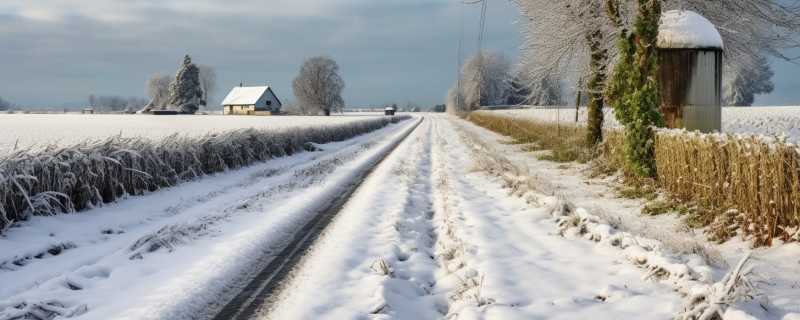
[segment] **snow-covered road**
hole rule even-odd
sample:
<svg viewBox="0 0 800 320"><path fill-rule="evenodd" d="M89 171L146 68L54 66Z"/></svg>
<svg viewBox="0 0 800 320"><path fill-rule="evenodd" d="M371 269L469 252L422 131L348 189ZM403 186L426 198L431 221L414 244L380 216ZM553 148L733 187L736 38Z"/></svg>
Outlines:
<svg viewBox="0 0 800 320"><path fill-rule="evenodd" d="M562 237L550 213L557 198L540 194L537 199L514 196L501 180L482 172L480 155L471 150L475 143L448 117L429 117L411 137L377 169L343 209L297 270L276 304L267 307L262 317L272 319L541 319L668 319L680 310L682 299L668 285L643 280L644 270L628 263L618 249L598 245L594 242Z"/></svg>
<svg viewBox="0 0 800 320"><path fill-rule="evenodd" d="M267 302L255 305L253 318L268 319L669 319L683 311L686 295L707 292L720 275L696 256L669 254L658 241L615 230L588 210L593 195L565 190L553 171L529 170L487 131L446 115L433 115L391 126L350 140L324 145L316 152L304 153L205 178L170 189L78 214L34 219L19 225L0 240L0 320L33 318L52 319L210 319L254 280L300 233L321 209L342 196L345 187L359 181L360 185L290 271Z"/></svg>
<svg viewBox="0 0 800 320"><path fill-rule="evenodd" d="M402 122L347 141L320 145L320 150L277 159L242 169L203 178L172 188L76 214L51 217L37 217L17 225L0 239L0 319L52 319L56 317L86 319L194 319L211 317L231 297L291 239L292 235L312 217L316 210L338 196L341 188L385 156L413 127L415 120Z"/></svg>

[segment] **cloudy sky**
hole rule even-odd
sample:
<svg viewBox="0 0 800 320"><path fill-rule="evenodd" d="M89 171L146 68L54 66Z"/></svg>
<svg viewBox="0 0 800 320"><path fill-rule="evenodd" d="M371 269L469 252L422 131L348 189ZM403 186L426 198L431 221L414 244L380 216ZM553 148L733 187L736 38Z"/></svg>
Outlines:
<svg viewBox="0 0 800 320"><path fill-rule="evenodd" d="M291 81L305 58L316 55L329 55L340 63L342 74L347 84L345 95L348 105L372 105L390 102L405 103L411 101L426 105L440 103L455 76L461 7L456 0L137 0L1 0L0 6L0 96L21 105L50 106L84 103L88 94L107 95L144 96L144 83L149 75L158 72L173 74L185 53L190 53L195 62L216 67L220 89L214 102L219 102L227 90L243 81L247 84L269 83L284 100L292 100ZM497 0L490 7L486 47L506 52L512 59L517 55L520 42L515 8L504 0ZM474 50L476 43L478 7L465 9L465 36L468 50Z"/></svg>
<svg viewBox="0 0 800 320"><path fill-rule="evenodd" d="M284 100L292 100L291 81L305 58L316 55L329 55L338 61L347 86L345 95L348 105L357 106L413 102L425 105L440 103L455 77L457 44L460 33L461 7L458 0L117 0L0 0L0 96L21 105L34 106L76 106L84 104L88 94L105 95L144 96L144 81L155 72L173 74L185 53L191 54L195 62L216 67L220 89L213 101L218 103L227 90L242 81L248 84L270 83ZM486 47L503 52L512 59L517 58L520 41L517 11L507 0L490 0ZM783 63L776 65L776 92L757 101L764 104L800 104L800 79L794 75L800 72L800 67ZM465 49L474 52L477 30L478 7L471 7L464 11Z"/></svg>

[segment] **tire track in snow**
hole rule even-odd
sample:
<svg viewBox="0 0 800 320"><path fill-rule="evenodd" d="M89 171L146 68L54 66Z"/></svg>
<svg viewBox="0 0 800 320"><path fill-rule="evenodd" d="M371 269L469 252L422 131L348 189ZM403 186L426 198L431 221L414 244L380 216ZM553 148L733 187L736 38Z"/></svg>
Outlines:
<svg viewBox="0 0 800 320"><path fill-rule="evenodd" d="M290 283L291 290L286 290L265 315L269 319L352 319L436 319L444 317L448 308L446 299L437 290L436 277L439 267L434 250L438 235L432 221L434 217L431 180L433 127L438 120L428 118L415 133L383 163L354 196L306 257Z"/></svg>
<svg viewBox="0 0 800 320"><path fill-rule="evenodd" d="M418 127L425 119L419 121L382 153L372 165L361 170L348 186L344 187L342 192L334 201L319 209L313 218L296 233L288 244L275 256L269 264L258 273L255 277L242 291L220 310L214 318L219 320L230 319L250 319L263 316L274 303L282 290L287 287L287 283L291 278L293 270L301 263L302 259L320 235L345 205L351 197L373 171L405 141Z"/></svg>
<svg viewBox="0 0 800 320"><path fill-rule="evenodd" d="M222 237L223 226L231 224L234 214L246 213L243 217L272 212L257 205L267 201L274 204L288 201L288 191L321 183L321 176L331 175L344 160L362 158L381 148L409 125L403 124L389 127L361 137L323 146L331 150L314 153L301 153L296 156L276 159L267 163L226 173L206 177L199 180L76 215L50 218L41 222L60 220L74 224L59 224L54 238L75 239L76 247L57 256L47 257L47 265L36 260L26 268L4 271L6 278L16 275L16 281L6 282L20 288L0 288L10 294L0 298L0 318L8 314L25 314L30 311L41 315L45 319L57 316L77 316L105 306L86 301L95 300L121 274L135 272L137 268L144 269L137 276L148 276L153 268L162 263L138 254L138 249L143 247L146 254L155 251L169 251L203 238ZM179 250L174 254L157 253L166 260L171 261L169 257L191 255L191 248L186 252ZM158 301L183 308L191 303ZM119 232L105 232L107 223L112 223ZM219 280L213 279L218 283L195 287L206 289L220 285ZM154 240L143 246L135 245L149 238ZM169 313L176 316L187 309L173 310ZM124 302L106 299L108 304L124 304ZM292 227L291 222L281 223L283 227ZM194 291L192 295L209 294ZM254 196L260 201L248 201ZM265 255L273 249L265 248ZM280 174L277 169L287 170ZM89 220L96 217L99 221ZM229 275L234 278L240 275Z"/></svg>

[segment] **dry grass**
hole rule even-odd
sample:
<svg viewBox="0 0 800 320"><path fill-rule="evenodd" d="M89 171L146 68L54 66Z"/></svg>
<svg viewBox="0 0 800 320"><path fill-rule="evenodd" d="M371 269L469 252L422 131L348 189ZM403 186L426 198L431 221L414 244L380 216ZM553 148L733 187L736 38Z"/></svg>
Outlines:
<svg viewBox="0 0 800 320"><path fill-rule="evenodd" d="M0 158L0 233L17 221L23 220L32 215L49 215L77 211L98 206L131 195L138 195L174 185L204 175L241 167L273 158L289 155L312 148L311 143L326 143L348 139L409 118L405 116L373 119L345 124L275 131L248 129L195 137L175 135L158 140L116 137L101 141L91 141L67 147L53 147L37 152L18 151Z"/></svg>
<svg viewBox="0 0 800 320"><path fill-rule="evenodd" d="M524 119L516 119L508 117L494 115L484 112L473 112L468 116L468 120L478 125L501 134L512 137L516 143L528 145L529 151L549 150L548 154L541 155L540 159L558 162L569 162L573 161L586 162L592 158L585 142L586 131L584 127L567 124L557 124Z"/></svg>
<svg viewBox="0 0 800 320"><path fill-rule="evenodd" d="M795 146L778 142L769 142L754 137L746 138L667 132L663 132L658 135L656 143L656 157L659 184L678 200L695 202L706 209L704 217L698 217L710 224L721 226L731 223L737 224L744 233L754 239L756 245L770 245L774 237L788 240L796 238L800 221L800 153Z"/></svg>
<svg viewBox="0 0 800 320"><path fill-rule="evenodd" d="M552 154L542 159L564 162L569 161L592 161L595 175L609 175L622 171L625 183L618 191L621 196L628 198L644 198L652 202L644 209L644 214L658 214L676 211L686 216L687 225L698 228L707 227L712 240L724 241L741 231L758 246L771 244L773 239L779 238L785 241L800 241L800 152L796 146L779 142L772 142L754 137L747 138L668 131L659 131L656 141L656 162L658 175L656 180L635 179L625 167L623 132L611 130L604 131L604 140L592 154L582 142L585 132L583 128L514 118L482 112L471 113L468 119L476 124L498 133L512 137L516 142L534 145L538 149L554 150ZM665 190L664 199L656 200L659 190Z"/></svg>

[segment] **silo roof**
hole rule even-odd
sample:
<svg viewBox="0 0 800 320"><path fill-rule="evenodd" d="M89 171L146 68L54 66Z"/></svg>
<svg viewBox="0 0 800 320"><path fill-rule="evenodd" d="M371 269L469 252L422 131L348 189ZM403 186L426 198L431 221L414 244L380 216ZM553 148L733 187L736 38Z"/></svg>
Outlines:
<svg viewBox="0 0 800 320"><path fill-rule="evenodd" d="M680 10L671 10L663 13L661 19L657 46L660 48L693 49L723 49L723 41L721 36L714 24L704 17L699 14L692 11Z"/></svg>

